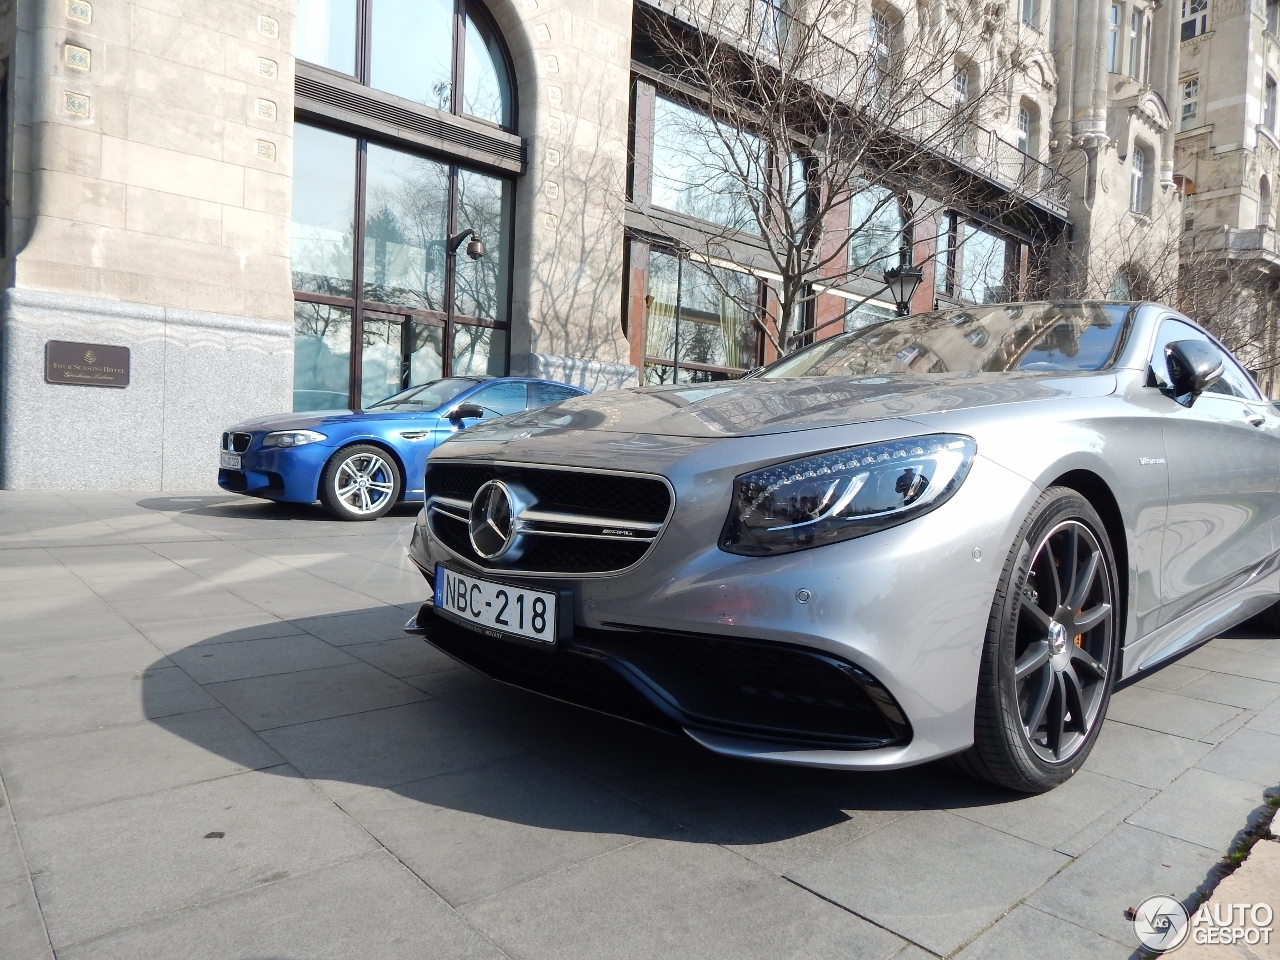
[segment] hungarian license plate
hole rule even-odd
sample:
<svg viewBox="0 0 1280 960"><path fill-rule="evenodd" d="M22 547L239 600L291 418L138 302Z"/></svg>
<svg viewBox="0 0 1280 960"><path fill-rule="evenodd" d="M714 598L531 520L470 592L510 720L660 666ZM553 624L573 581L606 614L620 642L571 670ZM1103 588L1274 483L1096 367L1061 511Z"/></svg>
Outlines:
<svg viewBox="0 0 1280 960"><path fill-rule="evenodd" d="M550 645L556 642L557 606L558 594L497 583L461 574L437 564L436 568L434 604L437 611L446 613L471 628L491 636L511 635Z"/></svg>
<svg viewBox="0 0 1280 960"><path fill-rule="evenodd" d="M241 456L240 454L223 451L220 454L220 467L224 469L237 470L241 470Z"/></svg>

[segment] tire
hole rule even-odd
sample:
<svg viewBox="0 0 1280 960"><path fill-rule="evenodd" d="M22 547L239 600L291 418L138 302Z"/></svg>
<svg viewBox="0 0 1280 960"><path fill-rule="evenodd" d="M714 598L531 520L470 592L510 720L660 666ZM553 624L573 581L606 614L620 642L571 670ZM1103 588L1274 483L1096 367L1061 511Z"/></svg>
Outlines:
<svg viewBox="0 0 1280 960"><path fill-rule="evenodd" d="M1007 558L993 602L982 655L977 691L973 747L955 759L956 766L970 775L1023 793L1043 793L1069 779L1086 759L1100 732L1119 665L1122 640L1121 602L1114 555L1102 521L1088 501L1069 488L1055 487L1046 490L1031 509ZM1059 581L1068 568L1076 573L1066 584Z"/></svg>
<svg viewBox="0 0 1280 960"><path fill-rule="evenodd" d="M329 512L339 519L349 521L374 520L386 514L399 500L403 484L395 459L382 448L367 444L357 444L340 449L329 461L321 476L319 491L320 500Z"/></svg>

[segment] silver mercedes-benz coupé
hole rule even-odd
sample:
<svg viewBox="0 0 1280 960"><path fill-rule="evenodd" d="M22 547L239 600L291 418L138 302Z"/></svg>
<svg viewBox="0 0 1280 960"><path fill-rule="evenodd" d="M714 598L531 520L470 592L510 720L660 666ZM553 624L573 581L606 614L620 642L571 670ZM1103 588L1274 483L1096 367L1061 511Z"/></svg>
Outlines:
<svg viewBox="0 0 1280 960"><path fill-rule="evenodd" d="M439 446L426 465L426 501L409 550L434 592L408 627L453 657L498 680L689 737L713 751L742 757L837 768L889 769L949 756L973 774L1024 792L1048 790L1078 770L1097 738L1114 684L1159 666L1280 600L1280 415L1237 362L1203 329L1158 303L1054 302L987 306L890 320L816 343L741 381L681 384L592 395L474 427Z"/></svg>

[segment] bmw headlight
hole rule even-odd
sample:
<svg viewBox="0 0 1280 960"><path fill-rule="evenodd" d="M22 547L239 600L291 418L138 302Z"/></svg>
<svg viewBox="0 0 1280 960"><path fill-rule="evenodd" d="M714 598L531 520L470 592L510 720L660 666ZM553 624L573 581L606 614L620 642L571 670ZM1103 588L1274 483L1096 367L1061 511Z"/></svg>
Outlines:
<svg viewBox="0 0 1280 960"><path fill-rule="evenodd" d="M721 540L721 548L730 553L754 556L788 552L857 537L900 524L940 506L957 490L967 474L976 451L975 441L965 436L940 434L846 448L776 465L735 478L733 504Z"/></svg>
<svg viewBox="0 0 1280 960"><path fill-rule="evenodd" d="M295 447L326 439L326 435L313 430L294 430L268 433L263 439L262 444L263 448L276 447Z"/></svg>

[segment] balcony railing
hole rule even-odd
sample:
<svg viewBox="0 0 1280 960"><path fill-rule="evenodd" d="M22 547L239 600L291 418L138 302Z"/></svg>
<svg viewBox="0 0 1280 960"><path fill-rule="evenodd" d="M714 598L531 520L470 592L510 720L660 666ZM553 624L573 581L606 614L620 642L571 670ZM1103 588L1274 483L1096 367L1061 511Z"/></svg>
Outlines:
<svg viewBox="0 0 1280 960"><path fill-rule="evenodd" d="M1220 252L1229 257L1265 256L1280 259L1280 236L1272 227L1260 226L1246 229L1225 227L1215 230L1198 232L1185 235L1182 240L1184 251L1192 253L1205 253Z"/></svg>

